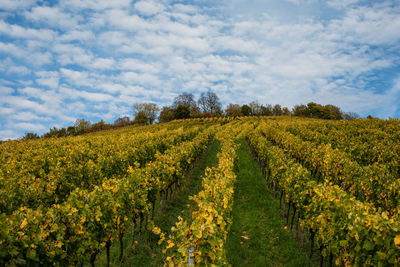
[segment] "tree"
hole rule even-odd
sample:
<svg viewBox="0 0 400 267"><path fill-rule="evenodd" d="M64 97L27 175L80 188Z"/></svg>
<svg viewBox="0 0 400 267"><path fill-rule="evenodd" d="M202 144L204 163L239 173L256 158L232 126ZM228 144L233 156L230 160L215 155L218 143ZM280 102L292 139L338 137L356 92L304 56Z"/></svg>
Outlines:
<svg viewBox="0 0 400 267"><path fill-rule="evenodd" d="M198 100L198 104L200 108L203 113L205 112L209 112L208 110L207 99L206 95L203 93L205 92L203 92Z"/></svg>
<svg viewBox="0 0 400 267"><path fill-rule="evenodd" d="M91 129L91 131L98 131L107 129L111 128L111 125L109 124L107 124L103 121L105 120L100 120L99 122L92 124ZM129 118L128 119L129 121ZM69 132L69 129L68 130Z"/></svg>
<svg viewBox="0 0 400 267"><path fill-rule="evenodd" d="M213 116L222 114L221 110L221 106L222 106L217 95L213 92L210 91L206 93L202 92L200 97L198 101L198 103L203 113L209 113Z"/></svg>
<svg viewBox="0 0 400 267"><path fill-rule="evenodd" d="M75 135L76 133L76 128L73 126L68 126L67 129L67 134L70 135Z"/></svg>
<svg viewBox="0 0 400 267"><path fill-rule="evenodd" d="M57 137L64 137L68 135L67 133L67 129L65 128L61 128L58 130Z"/></svg>
<svg viewBox="0 0 400 267"><path fill-rule="evenodd" d="M288 116L292 115L291 114L290 110L286 107L283 107L282 110L282 115Z"/></svg>
<svg viewBox="0 0 400 267"><path fill-rule="evenodd" d="M360 117L359 116L357 113L353 112L349 112L347 113L343 113L342 115L344 120L354 120Z"/></svg>
<svg viewBox="0 0 400 267"><path fill-rule="evenodd" d="M250 116L251 114L251 108L247 105L242 105L241 110L241 114L244 116Z"/></svg>
<svg viewBox="0 0 400 267"><path fill-rule="evenodd" d="M303 105L295 105L292 110L292 114L295 116L307 117L309 116L309 112L308 107L302 104Z"/></svg>
<svg viewBox="0 0 400 267"><path fill-rule="evenodd" d="M159 107L154 103L149 103L137 103L133 105L135 117L141 112L143 112L146 116L148 120L147 124L153 124L157 116L158 111L159 113Z"/></svg>
<svg viewBox="0 0 400 267"><path fill-rule="evenodd" d="M342 113L339 107L332 105L327 105L323 106L323 105L312 102L311 102L307 104L309 115L311 117L325 119L334 119L339 120L343 118Z"/></svg>
<svg viewBox="0 0 400 267"><path fill-rule="evenodd" d="M261 105L255 101L251 101L253 102L250 102L248 106L250 107L251 111L251 115L256 116L261 115Z"/></svg>
<svg viewBox="0 0 400 267"><path fill-rule="evenodd" d="M269 104L265 106L261 105L261 115L264 116L271 116L273 115L272 110L272 106Z"/></svg>
<svg viewBox="0 0 400 267"><path fill-rule="evenodd" d="M274 106L272 110L273 115L276 116L281 116L283 113L281 106L278 104L274 105Z"/></svg>
<svg viewBox="0 0 400 267"><path fill-rule="evenodd" d="M169 107L165 106L166 107L163 107L160 113L159 118L159 122L164 123L162 122L167 122L171 121L175 119L175 116L174 109L173 109Z"/></svg>
<svg viewBox="0 0 400 267"><path fill-rule="evenodd" d="M130 120L128 116L123 116L125 117L121 117L116 120L115 119L114 125L119 127L123 126L127 126L130 122Z"/></svg>
<svg viewBox="0 0 400 267"><path fill-rule="evenodd" d="M141 125L145 125L149 123L149 120L144 111L139 111L136 115L134 120L133 123L136 124Z"/></svg>
<svg viewBox="0 0 400 267"><path fill-rule="evenodd" d="M307 106L309 114L310 117L319 118L323 118L323 109L322 105L318 104L314 102L311 102L307 104Z"/></svg>
<svg viewBox="0 0 400 267"><path fill-rule="evenodd" d="M25 140L32 140L40 138L37 133L29 132L28 131L22 139Z"/></svg>
<svg viewBox="0 0 400 267"><path fill-rule="evenodd" d="M202 117L202 114L200 108L195 104L191 107L190 108L190 117L194 118L198 118Z"/></svg>
<svg viewBox="0 0 400 267"><path fill-rule="evenodd" d="M193 94L184 92L176 97L174 99L173 103L172 108L176 108L180 105L185 105L190 109L194 106L196 105Z"/></svg>
<svg viewBox="0 0 400 267"><path fill-rule="evenodd" d="M65 128L61 128L59 129L55 127L51 128L50 128L49 132L46 133L42 136L46 138L55 137L63 137L68 135L67 129Z"/></svg>
<svg viewBox="0 0 400 267"><path fill-rule="evenodd" d="M57 135L58 129L55 127L53 127L49 129L49 132L43 134L42 137L45 138L57 137Z"/></svg>
<svg viewBox="0 0 400 267"><path fill-rule="evenodd" d="M76 134L81 134L87 131L87 129L91 127L91 122L83 119L77 119L74 125Z"/></svg>
<svg viewBox="0 0 400 267"><path fill-rule="evenodd" d="M342 112L341 112L339 107L332 105L329 104L324 106L325 116L323 117L326 119L330 119L339 120L343 119Z"/></svg>
<svg viewBox="0 0 400 267"><path fill-rule="evenodd" d="M227 116L229 116L236 117L241 115L241 109L240 105L236 104L228 104L228 105L225 110L226 117Z"/></svg>
<svg viewBox="0 0 400 267"><path fill-rule="evenodd" d="M190 118L190 110L188 106L187 105L179 104L174 110L174 115L175 119L181 119Z"/></svg>
<svg viewBox="0 0 400 267"><path fill-rule="evenodd" d="M351 119L351 116L347 114L341 112L340 108L336 106L332 105L329 104L324 106L320 104L318 104L314 102L311 102L306 105L297 105L293 107L292 114L295 116L299 116L316 118L325 119L339 120L344 119ZM353 115L357 116L356 114Z"/></svg>

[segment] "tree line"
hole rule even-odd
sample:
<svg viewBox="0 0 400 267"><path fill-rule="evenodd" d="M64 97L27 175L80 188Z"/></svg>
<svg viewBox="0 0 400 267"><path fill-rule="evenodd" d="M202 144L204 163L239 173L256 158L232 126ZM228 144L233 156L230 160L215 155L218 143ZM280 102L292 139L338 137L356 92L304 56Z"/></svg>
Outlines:
<svg viewBox="0 0 400 267"><path fill-rule="evenodd" d="M195 118L219 116L227 116L231 117L242 116L295 116L315 118L337 120L352 120L358 118L357 114L353 112L347 113L341 111L339 107L332 105L323 105L311 102L306 105L295 105L291 110L278 104L274 105L262 105L255 101L242 105L229 103L224 111L217 95L213 92L206 93L202 93L198 101L195 101L193 94L187 93L183 93L174 98L173 105L162 107L159 117L159 122L167 122L176 119Z"/></svg>
<svg viewBox="0 0 400 267"><path fill-rule="evenodd" d="M77 119L74 125L59 129L54 127L41 136L43 138L72 136L104 130L113 129L130 125L150 125L157 121L161 123L178 119L199 118L226 116L230 117L245 116L295 116L315 118L335 120L352 120L358 118L357 114L353 112L347 113L341 111L339 107L332 105L323 105L311 102L306 105L295 105L291 110L278 104L274 105L262 105L255 101L242 105L229 103L223 111L222 106L219 98L216 93L210 91L206 93L202 93L197 101L192 93L182 93L174 98L172 105L160 108L157 104L149 102L145 103L134 103L133 110L134 119L132 121L129 116L124 116L117 119L112 123L106 123L102 120L94 124L84 119ZM41 138L36 133L29 132L21 139L34 139Z"/></svg>

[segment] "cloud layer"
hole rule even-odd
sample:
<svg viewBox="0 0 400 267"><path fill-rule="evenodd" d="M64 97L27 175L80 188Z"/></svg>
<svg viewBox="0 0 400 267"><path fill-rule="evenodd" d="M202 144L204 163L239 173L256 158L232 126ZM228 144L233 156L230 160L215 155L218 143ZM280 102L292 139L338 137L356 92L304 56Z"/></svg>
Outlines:
<svg viewBox="0 0 400 267"><path fill-rule="evenodd" d="M5 1L0 8L0 139L15 138L29 131L43 133L53 126L62 127L70 125L79 117L95 122L101 119L111 122L120 116L132 114L132 106L135 102L152 101L160 105L168 105L177 94L190 91L196 95L209 90L216 92L224 104L233 103L243 104L255 100L263 104L281 104L287 106L313 101L340 106L344 111L354 111L364 116L369 114L381 117L399 117L400 83L399 69L400 27L400 6L394 1L353 1L331 0L323 3L313 0L280 1L238 0L221 2L207 1L164 1L94 0L66 0L50 6L37 1Z"/></svg>

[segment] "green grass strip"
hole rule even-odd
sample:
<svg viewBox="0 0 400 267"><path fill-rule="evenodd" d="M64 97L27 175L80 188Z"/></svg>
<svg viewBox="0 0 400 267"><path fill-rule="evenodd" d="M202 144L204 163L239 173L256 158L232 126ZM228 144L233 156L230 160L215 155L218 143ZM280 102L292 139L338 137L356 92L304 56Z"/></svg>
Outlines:
<svg viewBox="0 0 400 267"><path fill-rule="evenodd" d="M245 141L240 139L240 146L237 151L238 157L237 180L234 193L234 202L232 214L233 222L227 240L227 257L232 266L309 266L310 264L306 255L300 248L299 242L294 239L292 233L286 230L284 218L280 217L279 200L274 199L272 193L267 186L264 178Z"/></svg>

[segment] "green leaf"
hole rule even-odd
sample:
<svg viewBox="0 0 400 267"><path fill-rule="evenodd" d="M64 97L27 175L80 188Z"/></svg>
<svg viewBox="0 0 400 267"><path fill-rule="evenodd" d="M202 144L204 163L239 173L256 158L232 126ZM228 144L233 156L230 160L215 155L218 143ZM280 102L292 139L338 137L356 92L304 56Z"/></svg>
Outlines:
<svg viewBox="0 0 400 267"><path fill-rule="evenodd" d="M378 251L377 254L381 259L386 259L386 254L382 252Z"/></svg>
<svg viewBox="0 0 400 267"><path fill-rule="evenodd" d="M28 250L27 254L27 258L32 260L36 260L37 258L36 250L32 249L31 249L29 250Z"/></svg>
<svg viewBox="0 0 400 267"><path fill-rule="evenodd" d="M197 238L201 238L201 231L199 230L197 230L193 232L193 235Z"/></svg>
<svg viewBox="0 0 400 267"><path fill-rule="evenodd" d="M185 254L187 250L188 249L184 247L180 247L179 249L178 247L178 252L182 254L182 255L186 255Z"/></svg>
<svg viewBox="0 0 400 267"><path fill-rule="evenodd" d="M375 245L371 242L371 241L367 240L364 242L363 249L370 251L373 250Z"/></svg>

